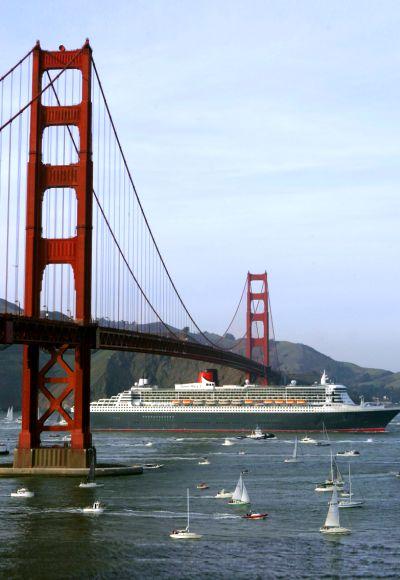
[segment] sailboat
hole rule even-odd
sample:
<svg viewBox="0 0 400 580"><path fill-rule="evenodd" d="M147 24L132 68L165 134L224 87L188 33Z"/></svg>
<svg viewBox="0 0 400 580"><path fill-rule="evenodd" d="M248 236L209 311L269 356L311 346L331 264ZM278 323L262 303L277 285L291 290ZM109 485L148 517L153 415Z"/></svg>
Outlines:
<svg viewBox="0 0 400 580"><path fill-rule="evenodd" d="M293 463L301 461L298 456L298 439L296 435L295 439L293 452L292 457L286 458L285 457L284 462L289 463Z"/></svg>
<svg viewBox="0 0 400 580"><path fill-rule="evenodd" d="M329 446L331 445L328 434L325 425L324 421L322 425L323 427L323 439L316 442L315 445L318 446Z"/></svg>
<svg viewBox="0 0 400 580"><path fill-rule="evenodd" d="M10 406L7 411L6 420L6 421L11 422L13 421L13 406Z"/></svg>
<svg viewBox="0 0 400 580"><path fill-rule="evenodd" d="M351 533L351 530L340 526L339 511L337 492L336 485L333 485L332 497L329 503L329 507L327 516L325 522L324 526L320 527L320 532L326 534L347 534Z"/></svg>
<svg viewBox="0 0 400 580"><path fill-rule="evenodd" d="M352 508L361 507L365 504L364 500L353 500L352 498L353 494L352 492L351 473L350 462L349 465L349 492L347 498L348 499L340 500L339 503L339 508Z"/></svg>
<svg viewBox="0 0 400 580"><path fill-rule="evenodd" d="M171 539L201 539L202 535L194 533L195 532L190 532L190 517L189 494L189 489L187 489L187 525L185 529L174 529L170 534Z"/></svg>
<svg viewBox="0 0 400 580"><path fill-rule="evenodd" d="M242 474L241 474L238 481L237 485L231 499L228 503L231 505L246 505L251 503L247 490L243 481Z"/></svg>
<svg viewBox="0 0 400 580"><path fill-rule="evenodd" d="M331 459L330 478L325 481L325 482L317 484L315 491L321 492L332 491L334 487L341 490L343 488L344 484L342 477L337 464L333 457L332 450L330 455Z"/></svg>
<svg viewBox="0 0 400 580"><path fill-rule="evenodd" d="M234 445L234 442L227 438L225 438L224 442L221 444L224 446L230 446Z"/></svg>
<svg viewBox="0 0 400 580"><path fill-rule="evenodd" d="M92 448L91 453L91 459L88 476L85 482L81 482L79 485L80 488L90 488L101 487L104 485L102 484L98 484L95 480L95 471L96 461L95 452Z"/></svg>

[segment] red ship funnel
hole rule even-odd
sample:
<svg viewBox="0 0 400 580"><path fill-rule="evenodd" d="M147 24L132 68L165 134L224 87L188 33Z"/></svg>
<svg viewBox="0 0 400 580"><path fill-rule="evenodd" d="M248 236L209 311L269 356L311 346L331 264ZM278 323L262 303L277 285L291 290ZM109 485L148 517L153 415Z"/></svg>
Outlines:
<svg viewBox="0 0 400 580"><path fill-rule="evenodd" d="M201 383L203 379L209 382L214 382L217 386L218 382L218 373L216 369L206 369L204 370L199 372L197 382Z"/></svg>

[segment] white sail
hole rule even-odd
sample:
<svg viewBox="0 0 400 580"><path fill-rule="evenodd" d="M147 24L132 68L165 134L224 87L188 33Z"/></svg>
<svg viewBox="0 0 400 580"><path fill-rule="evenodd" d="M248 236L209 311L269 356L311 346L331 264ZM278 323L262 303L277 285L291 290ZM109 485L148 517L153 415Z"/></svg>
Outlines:
<svg viewBox="0 0 400 580"><path fill-rule="evenodd" d="M333 527L337 528L340 527L339 513L338 502L337 491L336 486L334 486L331 500L329 503L329 508L327 516L325 523L325 527Z"/></svg>
<svg viewBox="0 0 400 580"><path fill-rule="evenodd" d="M337 463L335 459L333 459L333 468L334 466L333 475L333 481L336 483L343 483L343 479L340 471L338 467Z"/></svg>
<svg viewBox="0 0 400 580"><path fill-rule="evenodd" d="M293 453L293 459L297 459L298 440L297 435L295 438L295 443Z"/></svg>
<svg viewBox="0 0 400 580"><path fill-rule="evenodd" d="M232 500L240 501L242 496L242 491L244 486L243 483L242 477L241 474L234 492L232 496Z"/></svg>
<svg viewBox="0 0 400 580"><path fill-rule="evenodd" d="M243 503L250 503L250 498L248 494L247 490L244 483L242 483L242 491L241 498L240 498Z"/></svg>
<svg viewBox="0 0 400 580"><path fill-rule="evenodd" d="M7 417L6 417L8 421L12 421L13 419L13 407L11 407L13 406L9 407L7 413Z"/></svg>

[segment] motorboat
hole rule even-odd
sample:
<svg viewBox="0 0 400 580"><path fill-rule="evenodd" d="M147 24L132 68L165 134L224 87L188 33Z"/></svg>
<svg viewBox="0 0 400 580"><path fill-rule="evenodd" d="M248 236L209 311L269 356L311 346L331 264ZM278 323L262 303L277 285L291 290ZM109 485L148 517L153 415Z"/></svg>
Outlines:
<svg viewBox="0 0 400 580"><path fill-rule="evenodd" d="M197 483L196 488L200 490L204 490L209 489L209 487L206 483L202 482L198 484Z"/></svg>
<svg viewBox="0 0 400 580"><path fill-rule="evenodd" d="M245 437L247 438L255 440L260 440L276 438L276 435L272 433L263 433L263 432L259 426L255 426L257 427L248 435Z"/></svg>
<svg viewBox="0 0 400 580"><path fill-rule="evenodd" d="M259 426L255 426L257 427L248 435L246 437L250 439L256 440L260 440L265 438L263 433L260 427Z"/></svg>
<svg viewBox="0 0 400 580"><path fill-rule="evenodd" d="M215 496L215 498L220 499L228 499L232 498L233 492L228 492L224 489L221 489Z"/></svg>
<svg viewBox="0 0 400 580"><path fill-rule="evenodd" d="M243 505L247 505L251 503L247 490L243 481L242 474L240 476L234 492L233 492L231 500L229 501L229 505L234 505L238 506Z"/></svg>
<svg viewBox="0 0 400 580"><path fill-rule="evenodd" d="M0 442L0 456L4 456L9 455L9 452L7 444L3 442Z"/></svg>
<svg viewBox="0 0 400 580"><path fill-rule="evenodd" d="M349 457L355 457L360 455L360 452L356 450L345 450L343 451L338 451L336 454L336 456Z"/></svg>
<svg viewBox="0 0 400 580"><path fill-rule="evenodd" d="M340 524L339 511L338 499L337 494L337 489L334 485L332 493L332 497L329 503L329 507L327 516L325 522L324 526L320 527L320 532L324 534L347 534L352 533L350 529L342 527Z"/></svg>
<svg viewBox="0 0 400 580"><path fill-rule="evenodd" d="M240 451L239 450L238 455L246 455L245 451Z"/></svg>
<svg viewBox="0 0 400 580"><path fill-rule="evenodd" d="M34 492L30 491L26 488L20 488L15 492L11 492L11 497L24 498L29 498L34 497Z"/></svg>
<svg viewBox="0 0 400 580"><path fill-rule="evenodd" d="M295 439L293 453L291 457L287 458L284 459L284 462L287 463L296 463L302 460L298 457L298 439L296 435Z"/></svg>
<svg viewBox="0 0 400 580"><path fill-rule="evenodd" d="M320 492L324 492L333 491L334 488L342 490L344 486L344 482L341 474L337 464L333 457L332 450L331 452L331 459L330 478L326 480L322 483L317 484L314 491Z"/></svg>
<svg viewBox="0 0 400 580"><path fill-rule="evenodd" d="M147 470L152 469L160 469L164 467L164 464L152 464L148 463L143 465L143 468Z"/></svg>
<svg viewBox="0 0 400 580"><path fill-rule="evenodd" d="M305 435L300 441L301 443L306 444L314 444L314 446L317 442L316 440L310 437L307 436L309 435Z"/></svg>
<svg viewBox="0 0 400 580"><path fill-rule="evenodd" d="M227 438L225 438L224 442L221 444L224 446L230 446L234 445L234 442Z"/></svg>
<svg viewBox="0 0 400 580"><path fill-rule="evenodd" d="M268 514L266 513L255 513L251 512L241 516L243 519L256 520L264 520L267 518Z"/></svg>
<svg viewBox="0 0 400 580"><path fill-rule="evenodd" d="M350 462L349 464L349 473L348 471L349 479L349 491L347 497L347 499L341 500L339 502L339 508L343 509L346 508L358 508L363 506L365 502L363 501L365 500L353 500L352 486L351 477L351 473Z"/></svg>
<svg viewBox="0 0 400 580"><path fill-rule="evenodd" d="M99 514L103 512L105 508L104 507L99 500L95 500L92 506L89 506L82 509L83 513Z"/></svg>
<svg viewBox="0 0 400 580"><path fill-rule="evenodd" d="M149 441L149 442L144 443L144 446L149 447L153 446L153 443Z"/></svg>
<svg viewBox="0 0 400 580"><path fill-rule="evenodd" d="M210 463L210 461L205 457L203 458L199 461L198 460L198 465L209 465Z"/></svg>
<svg viewBox="0 0 400 580"><path fill-rule="evenodd" d="M249 472L249 470L247 469L243 469L241 472L242 475L247 475Z"/></svg>
<svg viewBox="0 0 400 580"><path fill-rule="evenodd" d="M189 489L187 489L187 524L186 528L182 529L176 529L172 530L170 534L170 538L177 540L194 540L201 539L202 535L190 531L190 518Z"/></svg>

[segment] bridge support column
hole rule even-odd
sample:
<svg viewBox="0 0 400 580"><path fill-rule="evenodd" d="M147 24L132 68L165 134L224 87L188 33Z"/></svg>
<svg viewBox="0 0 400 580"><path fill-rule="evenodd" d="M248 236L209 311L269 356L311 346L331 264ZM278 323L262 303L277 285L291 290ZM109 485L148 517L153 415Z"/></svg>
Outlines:
<svg viewBox="0 0 400 580"><path fill-rule="evenodd" d="M44 270L48 264L70 264L74 273L76 297L76 321L84 325L90 324L91 315L92 206L93 196L91 118L91 49L88 42L78 51L43 51L38 43L33 52L32 94L33 98L41 92L44 72L65 68L79 70L82 75L82 101L78 104L51 106L43 106L41 96L31 104L30 139L27 186L26 257L24 314L37 320L41 316L40 297ZM89 466L91 442L89 411L90 399L90 347L83 342L72 348L67 344L56 344L47 350L47 361L41 365L42 358L46 358L46 354L40 355L40 345L24 346L22 398L22 428L14 458L14 467L70 467L79 468ZM75 237L50 239L42 237L42 207L45 190L56 188L73 188L77 199L77 230ZM48 127L77 126L79 133L78 162L70 165L43 165L42 160L43 131ZM69 432L72 440L57 446L44 447L41 442L41 434L46 431ZM44 84L49 84L47 76Z"/></svg>
<svg viewBox="0 0 400 580"><path fill-rule="evenodd" d="M268 292L267 273L259 274L252 274L249 272L247 278L247 321L246 344L246 356L251 359L257 360L267 367L269 366L269 333ZM252 284L254 280L262 283L262 287L260 292L253 291ZM268 376L259 377L258 384L268 385ZM248 373L247 378L251 381L253 378ZM255 307L255 303L258 303L258 308ZM256 323L256 327L253 323Z"/></svg>

